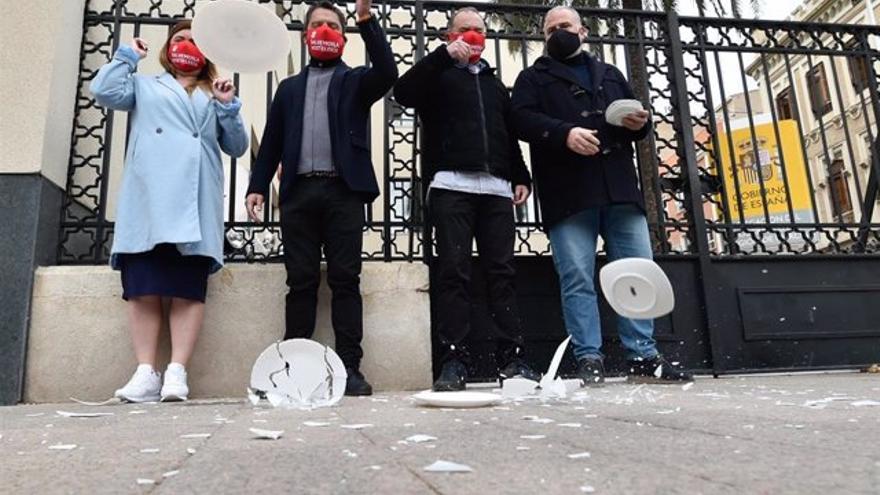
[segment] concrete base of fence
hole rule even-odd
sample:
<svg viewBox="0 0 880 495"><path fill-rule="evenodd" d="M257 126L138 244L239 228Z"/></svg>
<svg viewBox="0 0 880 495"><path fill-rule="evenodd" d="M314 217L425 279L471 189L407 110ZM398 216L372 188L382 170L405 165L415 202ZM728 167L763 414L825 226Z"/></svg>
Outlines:
<svg viewBox="0 0 880 495"><path fill-rule="evenodd" d="M125 302L121 298L119 274L104 266L72 267L38 268L35 278L26 368L24 401L29 402L65 401L71 396L90 401L107 398L128 379L135 366L126 320ZM245 397L253 362L263 349L283 335L285 276L283 265L254 265L232 264L210 278L205 323L197 349L188 368L192 397ZM393 263L365 263L362 278L364 305L364 358L362 370L377 390L412 390L430 387L431 378L430 322L427 267L421 264ZM330 294L324 281L320 292L316 340L332 345L333 337L330 322ZM161 364L162 368L169 358L167 329L163 334Z"/></svg>

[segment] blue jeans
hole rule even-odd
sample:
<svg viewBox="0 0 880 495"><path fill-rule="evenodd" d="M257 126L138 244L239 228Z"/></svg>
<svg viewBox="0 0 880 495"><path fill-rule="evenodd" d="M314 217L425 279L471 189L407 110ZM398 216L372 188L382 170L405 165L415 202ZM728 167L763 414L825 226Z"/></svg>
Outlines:
<svg viewBox="0 0 880 495"><path fill-rule="evenodd" d="M560 280L563 311L566 328L571 337L576 358L602 358L601 348L602 340L596 289L594 284L597 238L602 235L609 261L630 257L653 258L646 218L641 209L636 204L619 204L605 207L587 209L571 216L553 226L549 233L554 263ZM618 332L628 359L651 358L658 354L653 336L653 320L634 320L618 316Z"/></svg>

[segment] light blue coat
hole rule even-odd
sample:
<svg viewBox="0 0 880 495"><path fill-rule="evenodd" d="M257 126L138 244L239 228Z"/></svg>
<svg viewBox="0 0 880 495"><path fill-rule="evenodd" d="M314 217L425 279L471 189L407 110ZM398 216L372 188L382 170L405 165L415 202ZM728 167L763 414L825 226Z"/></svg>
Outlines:
<svg viewBox="0 0 880 495"><path fill-rule="evenodd" d="M150 251L157 243L175 243L181 254L209 256L215 261L211 272L219 269L223 262L224 216L224 177L220 151L239 158L248 150L248 138L239 112L241 104L237 98L228 104L221 103L199 88L190 96L171 74L149 75L136 74L135 70L139 57L129 46L122 46L113 59L100 70L89 86L99 105L110 109L130 112L130 130L117 212L110 265L118 269L118 254Z"/></svg>

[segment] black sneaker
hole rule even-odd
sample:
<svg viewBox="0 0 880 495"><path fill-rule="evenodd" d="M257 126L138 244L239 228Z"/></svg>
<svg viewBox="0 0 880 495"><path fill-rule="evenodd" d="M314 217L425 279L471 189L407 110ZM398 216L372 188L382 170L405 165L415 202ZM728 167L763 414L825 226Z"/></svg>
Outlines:
<svg viewBox="0 0 880 495"><path fill-rule="evenodd" d="M372 387L366 380L363 374L358 369L352 368L347 368L346 370L348 375L345 392L345 396L367 396L372 395L373 391Z"/></svg>
<svg viewBox="0 0 880 495"><path fill-rule="evenodd" d="M669 363L663 356L659 355L652 358L636 360L628 360L628 381L636 383L676 383L693 381L693 377L690 373L675 366Z"/></svg>
<svg viewBox="0 0 880 495"><path fill-rule="evenodd" d="M455 391L460 391L465 390L467 378L467 370L464 364L460 361L453 359L445 362L439 377L434 383L432 388L434 392Z"/></svg>
<svg viewBox="0 0 880 495"><path fill-rule="evenodd" d="M499 370L499 381L502 386L505 379L514 378L522 378L534 381L540 381L542 377L541 373L535 371L521 359L517 358L509 362L509 363Z"/></svg>
<svg viewBox="0 0 880 495"><path fill-rule="evenodd" d="M599 387L603 385L605 381L605 373L603 361L597 358L583 358L578 360L577 372L576 373L578 378L582 380L583 386L595 387Z"/></svg>

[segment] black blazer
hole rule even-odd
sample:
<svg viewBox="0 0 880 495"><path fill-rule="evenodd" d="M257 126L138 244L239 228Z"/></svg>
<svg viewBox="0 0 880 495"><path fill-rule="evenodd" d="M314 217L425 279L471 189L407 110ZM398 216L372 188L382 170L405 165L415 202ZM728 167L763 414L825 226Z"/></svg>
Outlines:
<svg viewBox="0 0 880 495"><path fill-rule="evenodd" d="M583 53L591 75L591 87L583 88L571 68L547 56L540 57L533 66L521 72L515 84L512 97L513 121L518 137L530 144L531 164L541 208L544 227L549 228L569 216L589 208L621 203L635 203L644 209L644 203L633 159L632 143L645 137L650 129L650 124L635 132L622 127L612 126L605 122L604 111L611 102L620 99L634 99L633 91L619 69ZM597 130L601 146L600 153L589 158L570 151L565 144L568 133L574 126Z"/></svg>
<svg viewBox="0 0 880 495"><path fill-rule="evenodd" d="M364 202L371 202L380 194L372 162L368 135L370 106L387 93L397 79L398 73L390 46L378 22L372 18L357 25L373 66L352 68L342 63L337 64L328 89L328 104L330 136L334 164L348 187L362 196ZM280 161L283 167L279 199L283 203L296 180L301 148L304 99L309 68L307 66L303 71L282 81L275 93L259 150L251 175L248 193L259 193L266 197L273 177Z"/></svg>

